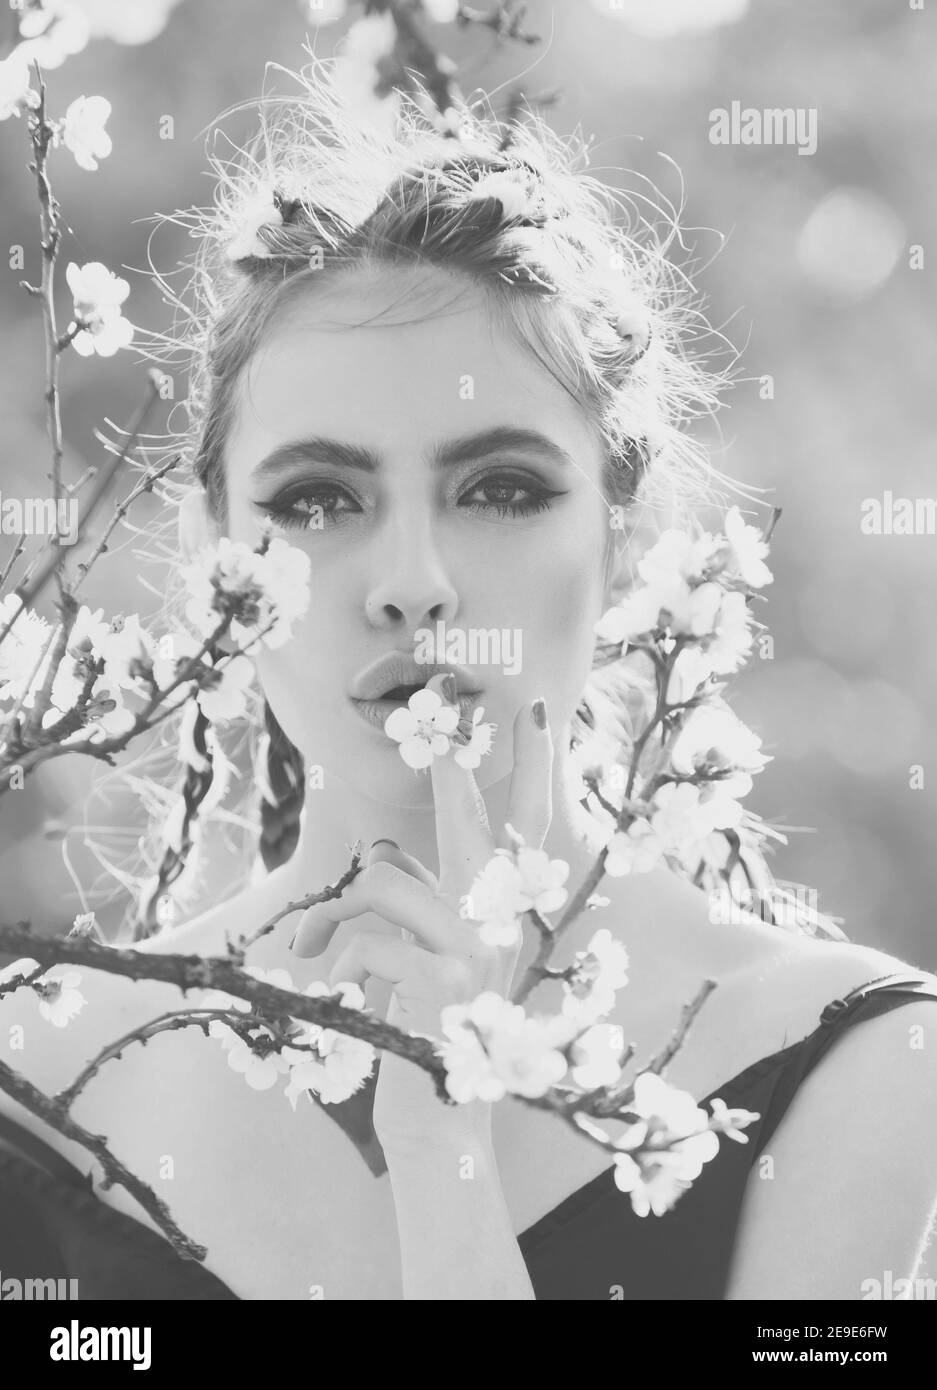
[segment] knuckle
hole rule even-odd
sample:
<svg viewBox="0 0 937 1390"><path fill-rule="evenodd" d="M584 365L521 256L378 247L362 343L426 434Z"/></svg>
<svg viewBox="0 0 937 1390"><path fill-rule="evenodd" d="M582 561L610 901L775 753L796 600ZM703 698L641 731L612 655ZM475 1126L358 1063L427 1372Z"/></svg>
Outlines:
<svg viewBox="0 0 937 1390"><path fill-rule="evenodd" d="M362 877L366 877L370 887L380 890L392 887L399 881L407 877L397 866L387 861L378 861L363 871Z"/></svg>

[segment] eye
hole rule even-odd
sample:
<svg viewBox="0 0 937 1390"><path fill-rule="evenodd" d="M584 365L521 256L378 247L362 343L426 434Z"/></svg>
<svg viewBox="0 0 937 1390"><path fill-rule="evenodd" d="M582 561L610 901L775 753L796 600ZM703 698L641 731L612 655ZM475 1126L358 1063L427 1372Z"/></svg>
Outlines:
<svg viewBox="0 0 937 1390"><path fill-rule="evenodd" d="M493 472L478 480L459 497L459 506L472 511L496 511L501 517L526 515L547 510L553 499L566 494L549 488L542 481L532 476L505 472Z"/></svg>
<svg viewBox="0 0 937 1390"><path fill-rule="evenodd" d="M346 489L337 484L327 483L306 484L289 489L267 502L258 502L254 504L279 526L289 529L323 529L328 526L338 524L346 517L360 512L362 508Z"/></svg>

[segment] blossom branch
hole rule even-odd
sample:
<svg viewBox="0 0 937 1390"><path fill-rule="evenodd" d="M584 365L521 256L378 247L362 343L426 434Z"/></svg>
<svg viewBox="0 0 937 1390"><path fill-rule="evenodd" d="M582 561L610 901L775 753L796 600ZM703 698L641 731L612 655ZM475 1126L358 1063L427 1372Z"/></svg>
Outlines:
<svg viewBox="0 0 937 1390"><path fill-rule="evenodd" d="M243 935L234 946L229 948L240 957L261 938L268 934L286 917L298 911L304 911L315 905L339 898L344 890L362 870L362 848L359 842L353 849L350 866L336 882L317 892L311 893L302 898L288 903L274 914L251 934Z"/></svg>
<svg viewBox="0 0 937 1390"><path fill-rule="evenodd" d="M123 1186L162 1231L178 1254L184 1258L203 1260L207 1254L206 1248L189 1239L177 1225L165 1203L158 1198L152 1189L121 1162L109 1149L103 1136L93 1134L62 1112L58 1104L0 1060L0 1089L64 1137L81 1145L99 1161L104 1175L103 1187L107 1188L116 1184Z"/></svg>

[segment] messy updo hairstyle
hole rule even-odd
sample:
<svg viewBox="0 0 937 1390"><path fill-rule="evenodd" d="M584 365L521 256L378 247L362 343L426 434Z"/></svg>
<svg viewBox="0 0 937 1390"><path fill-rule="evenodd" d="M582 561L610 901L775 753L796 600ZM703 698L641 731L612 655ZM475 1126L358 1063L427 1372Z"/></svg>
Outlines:
<svg viewBox="0 0 937 1390"><path fill-rule="evenodd" d="M394 131L361 126L342 103L326 62L316 60L297 77L302 89L297 97L261 99L259 132L247 147L225 161L209 154L217 182L214 207L186 215L198 246L186 342L192 354L183 452L186 482L202 489L222 535L227 531L225 453L239 382L280 308L351 273L398 272L416 287L427 272L484 288L493 312L577 402L602 442L606 504L631 517L663 505L669 525L688 508L716 501L715 483L733 484L711 466L705 445L686 430L695 417L712 415L727 374L706 368L694 350L709 332L693 284L667 253L682 240L675 211L665 212L646 195L617 191L589 174L589 151L581 136L563 140L527 108L499 121L484 98L465 105L446 134L436 127L419 102L403 96ZM258 733L256 779L261 789L259 854L268 870L285 861L296 845L304 792L303 760L264 702ZM597 651L595 678L576 713L574 738L602 724L608 739L627 737L627 686ZM610 526L609 552L628 537Z"/></svg>

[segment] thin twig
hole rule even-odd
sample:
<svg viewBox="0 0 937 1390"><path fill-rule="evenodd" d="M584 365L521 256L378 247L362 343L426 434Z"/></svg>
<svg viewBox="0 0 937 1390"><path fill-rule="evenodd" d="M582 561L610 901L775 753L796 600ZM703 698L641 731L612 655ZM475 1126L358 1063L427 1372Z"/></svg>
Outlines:
<svg viewBox="0 0 937 1390"><path fill-rule="evenodd" d="M175 1222L167 1206L156 1195L151 1188L122 1163L108 1148L105 1136L93 1134L62 1113L56 1103L0 1060L0 1089L42 1120L62 1136L83 1146L98 1160L104 1173L104 1188L120 1183L153 1220L180 1256L189 1259L204 1260L208 1250L187 1237Z"/></svg>
<svg viewBox="0 0 937 1390"><path fill-rule="evenodd" d="M235 951L243 953L275 928L281 920L297 911L304 911L317 904L337 899L358 874L361 869L362 853L359 845L353 851L350 866L335 883L295 901L289 902L252 933L242 937L232 946Z"/></svg>

